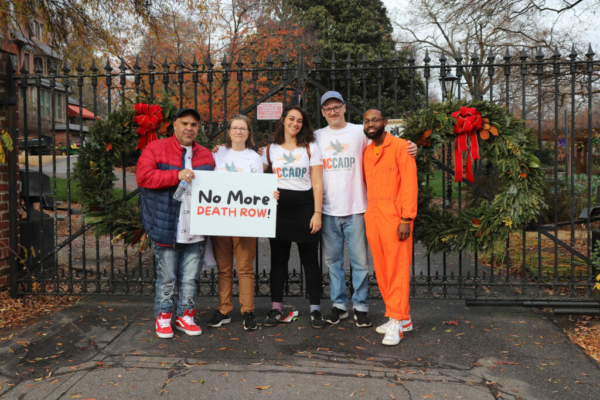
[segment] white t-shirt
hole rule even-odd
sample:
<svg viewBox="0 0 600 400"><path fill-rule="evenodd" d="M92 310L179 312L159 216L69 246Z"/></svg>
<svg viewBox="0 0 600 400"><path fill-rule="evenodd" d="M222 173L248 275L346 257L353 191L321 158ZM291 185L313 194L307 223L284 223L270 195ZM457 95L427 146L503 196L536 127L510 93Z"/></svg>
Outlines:
<svg viewBox="0 0 600 400"><path fill-rule="evenodd" d="M365 213L367 208L366 188L363 176L363 154L369 141L364 134L363 126L349 123L344 128L336 130L327 127L317 130L315 134L323 159L323 188L324 192L323 205L323 213L332 216L344 216Z"/></svg>
<svg viewBox="0 0 600 400"><path fill-rule="evenodd" d="M222 172L232 172L255 173L263 173L263 164L260 156L254 151L250 149L246 149L241 151L234 151L233 149L220 146L218 151L213 154L215 162L215 171Z"/></svg>
<svg viewBox="0 0 600 400"><path fill-rule="evenodd" d="M314 142L310 144L311 157L310 161L305 147L298 147L291 151L285 149L279 145L275 144L270 144L270 155L273 171L278 177L278 188L291 190L302 191L310 190L312 186L310 171L310 166L317 166L322 165L322 160L318 145ZM264 165L268 165L267 156L267 149L266 147L261 158Z"/></svg>
<svg viewBox="0 0 600 400"><path fill-rule="evenodd" d="M203 235L190 235L190 222L191 200L191 185L186 185L186 192L182 199L178 223L177 230L178 228L176 239L177 243L196 243L204 240ZM191 170L193 169L192 162L192 146L183 146L186 152L185 157L185 168Z"/></svg>

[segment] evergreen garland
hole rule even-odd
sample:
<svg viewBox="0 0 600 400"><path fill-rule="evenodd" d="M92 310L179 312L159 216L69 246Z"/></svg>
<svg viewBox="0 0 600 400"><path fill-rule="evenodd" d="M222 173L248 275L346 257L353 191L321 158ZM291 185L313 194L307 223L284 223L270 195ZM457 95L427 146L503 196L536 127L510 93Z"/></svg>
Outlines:
<svg viewBox="0 0 600 400"><path fill-rule="evenodd" d="M453 252L465 250L484 250L492 248L494 242L506 241L510 232L536 220L541 210L547 206L543 203L544 175L538 159L534 154L537 149L537 141L532 129L524 128L524 121L511 115L504 107L485 101L448 101L431 105L408 116L403 138L416 142L426 143L426 147L420 147L417 156L417 164L419 183L418 215L415 221L414 238L426 246L428 252ZM476 108L500 134L483 141L478 133L480 158L481 170L489 172L476 186L486 194L494 193L491 199L480 193L477 204L463 210L442 209L432 203L433 197L432 190L425 185L427 175L432 176L434 169L439 169L439 162L436 158L446 143L454 143L455 135L453 130L454 120L451 114L464 106ZM424 133L431 129L431 135L424 139ZM469 189L472 198L475 192ZM487 168L488 163L494 167ZM483 188L481 182L487 183Z"/></svg>

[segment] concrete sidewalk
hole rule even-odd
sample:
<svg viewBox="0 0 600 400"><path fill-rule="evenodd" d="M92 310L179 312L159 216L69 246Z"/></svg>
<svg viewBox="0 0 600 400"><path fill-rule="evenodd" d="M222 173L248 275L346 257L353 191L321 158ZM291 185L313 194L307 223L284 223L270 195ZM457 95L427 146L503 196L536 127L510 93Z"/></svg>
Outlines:
<svg viewBox="0 0 600 400"><path fill-rule="evenodd" d="M191 337L179 333L171 341L155 337L151 297L98 297L85 299L76 306L40 321L0 343L0 398L15 399L64 399L79 398L142 399L319 398L419 399L426 398L495 399L600 399L600 366L567 339L565 334L543 314L522 308L466 308L463 301L411 301L415 329L407 334L399 347L387 347L380 345L381 337L372 328L359 329L347 319L339 325L320 330L311 329L307 316L308 300L301 298L288 299L287 309L298 308L301 319L286 325L246 332L241 328L241 316L235 311L232 323L218 329L206 327L218 301L214 298L198 298L198 321L204 330L201 336ZM383 323L383 303L370 300L373 323ZM266 298L256 300L258 322L262 321L270 305ZM458 326L443 323L458 320Z"/></svg>

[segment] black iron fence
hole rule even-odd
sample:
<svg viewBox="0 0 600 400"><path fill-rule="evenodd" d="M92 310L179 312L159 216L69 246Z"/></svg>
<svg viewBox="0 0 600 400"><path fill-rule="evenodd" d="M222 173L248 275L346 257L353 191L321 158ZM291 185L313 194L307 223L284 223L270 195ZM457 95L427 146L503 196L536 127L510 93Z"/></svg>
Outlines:
<svg viewBox="0 0 600 400"><path fill-rule="evenodd" d="M598 136L600 125L597 82L600 65L591 48L583 56L574 49L568 54L538 52L531 56L524 50L512 55L506 48L502 56L473 54L450 59L442 53L434 65L428 52L418 63L412 53L398 53L390 60L353 60L350 55L344 61L308 59L299 54L292 62L286 57L277 63L270 58L262 62L239 55L236 62L226 56L218 66L208 58L201 64L180 58L157 65L153 59L143 68L138 59L97 67L94 61L84 68L80 63L74 70L65 63L59 72L8 68L7 83L18 98L18 117L12 120L11 133L16 144L20 140L21 205L12 204L10 227L20 227L20 244L13 233L9 245L24 259L12 261L12 294L152 294L156 274L151 249L141 253L113 241L111 237L95 238L82 215L71 173L77 157L77 145L84 145L89 125L123 104L134 104L141 95L154 100L164 92L180 106L194 107L201 113L204 136L224 138L224 126L229 116L239 112L252 118L257 142L268 140L274 121L258 121L257 106L264 102L298 103L308 109L315 127L323 127L318 98L327 90L338 89L347 99L347 121L360 121L366 106L385 107L392 119L398 119L415 110L448 96L486 100L503 104L537 131L539 153L547 178L549 207L538 220L510 237L498 254L440 254L425 257L423 247L416 243L411 282L412 297L515 301L571 301L592 299L597 270L592 261L600 198L594 194L598 187ZM478 199L465 184L453 184L452 144L448 143L440 156L440 168L427 183L437 188L439 207L462 208ZM269 259L267 242L260 239L255 266L257 296L269 296ZM124 161L117 185L125 201L138 195L135 179ZM302 267L295 260L285 289L288 296L304 294ZM198 292L207 295L216 295L216 271L203 271ZM489 185L485 165L475 162L476 185ZM11 194L16 191L17 160L11 160ZM370 297L379 297L375 276L370 275ZM327 296L328 278L323 270L323 296ZM402 121L395 121L397 133L401 135ZM43 148L49 140L54 151Z"/></svg>

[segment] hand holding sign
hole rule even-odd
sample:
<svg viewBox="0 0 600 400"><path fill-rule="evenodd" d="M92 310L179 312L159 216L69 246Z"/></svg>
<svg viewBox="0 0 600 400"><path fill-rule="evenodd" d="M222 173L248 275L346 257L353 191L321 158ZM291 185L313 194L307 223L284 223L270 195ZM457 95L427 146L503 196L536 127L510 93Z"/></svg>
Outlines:
<svg viewBox="0 0 600 400"><path fill-rule="evenodd" d="M223 174L206 171L196 171L196 177L192 182L192 202L191 225L190 230L192 234L205 235L251 237L275 237L276 205L274 194L277 188L277 177L271 174L262 174L240 173Z"/></svg>

